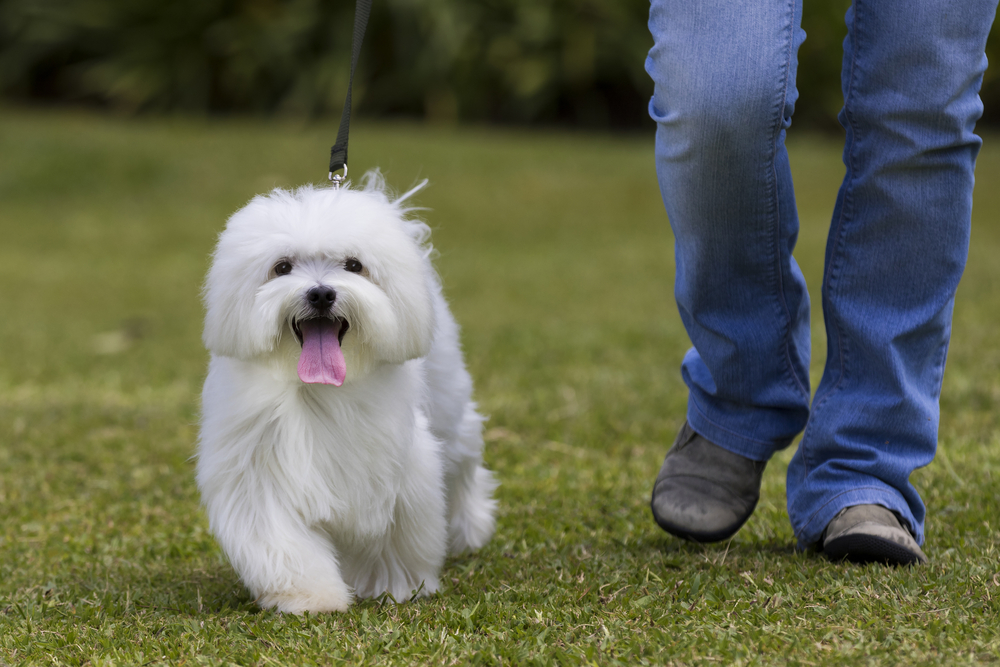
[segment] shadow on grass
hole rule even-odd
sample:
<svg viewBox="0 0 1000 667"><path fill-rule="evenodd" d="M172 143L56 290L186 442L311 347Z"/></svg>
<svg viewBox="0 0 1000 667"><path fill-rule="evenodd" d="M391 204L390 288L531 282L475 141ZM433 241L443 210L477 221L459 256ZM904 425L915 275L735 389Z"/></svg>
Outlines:
<svg viewBox="0 0 1000 667"><path fill-rule="evenodd" d="M139 584L130 583L135 606L153 612L170 612L183 615L217 615L235 612L255 614L260 611L232 569L228 564L220 563L205 567L196 567L186 572L183 579L171 581L158 573L148 572L147 580Z"/></svg>
<svg viewBox="0 0 1000 667"><path fill-rule="evenodd" d="M683 566L678 559L698 559L720 564L729 559L755 559L763 556L787 558L798 558L803 556L803 552L797 550L795 544L786 540L774 539L763 541L747 542L734 540L709 544L704 544L680 539L664 534L638 541L636 547L641 545L647 556L663 558L668 568L676 559L676 567Z"/></svg>

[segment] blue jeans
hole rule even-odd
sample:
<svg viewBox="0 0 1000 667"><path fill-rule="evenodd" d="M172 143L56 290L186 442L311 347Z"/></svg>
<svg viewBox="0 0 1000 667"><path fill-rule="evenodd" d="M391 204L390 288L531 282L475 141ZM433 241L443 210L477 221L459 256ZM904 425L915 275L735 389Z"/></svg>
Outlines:
<svg viewBox="0 0 1000 667"><path fill-rule="evenodd" d="M880 504L900 514L922 544L925 508L908 476L931 461L936 449L940 393L955 292L967 258L975 161L981 141L972 131L983 110L978 94L986 66L985 45L998 0L856 0L847 17L842 80L845 103L839 118L846 131L845 176L833 213L826 252L822 296L828 346L823 377L810 406L810 307L804 279L792 255L799 226L785 140L796 100L797 51L805 36L800 26L802 0L652 0L649 25L655 42L645 65L656 86L648 111L657 123L656 163L661 192L676 239L676 301L694 347L686 355L681 372L689 388L688 419L695 431L728 450L756 460L767 460L805 430L787 475L788 513L800 546L814 545L839 509L858 504Z"/></svg>

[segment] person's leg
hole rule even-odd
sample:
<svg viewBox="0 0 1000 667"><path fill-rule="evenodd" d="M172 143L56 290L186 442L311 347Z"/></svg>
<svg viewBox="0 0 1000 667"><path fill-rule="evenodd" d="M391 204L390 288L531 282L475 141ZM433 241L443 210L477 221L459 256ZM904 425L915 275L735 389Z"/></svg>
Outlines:
<svg viewBox="0 0 1000 667"><path fill-rule="evenodd" d="M791 255L799 227L784 139L797 95L795 84L797 50L805 36L800 27L801 0L769 0L747 3L724 0L653 0L648 24L655 42L645 65L656 86L648 112L657 123L656 164L661 192L675 237L676 273L675 293L682 320L694 345L683 362L682 375L690 390L687 420L698 434L734 453L756 461L765 461L803 430L808 416L809 303L804 281Z"/></svg>
<svg viewBox="0 0 1000 667"><path fill-rule="evenodd" d="M963 0L954 4L928 0L856 0L847 17L843 80L845 103L840 119L848 134L843 160L848 169L836 205L826 253L823 302L828 341L827 362L803 439L787 473L788 512L801 547L818 543L828 525L844 507L879 504L900 515L920 544L923 540L924 503L908 480L912 471L930 462L936 449L939 395L949 335L953 299L966 259L969 240L974 163L981 142L972 130L983 109L977 94L987 62L983 52L998 0Z"/></svg>
<svg viewBox="0 0 1000 667"><path fill-rule="evenodd" d="M797 50L805 35L800 29L801 0L764 0L750 4L723 0L653 0L649 24L655 43L645 65L656 86L649 110L657 124L656 167L663 198L674 233L677 271L675 293L681 317L694 345L683 362L682 375L689 388L688 421L668 453L654 486L651 507L657 523L671 534L700 541L723 540L738 530L756 507L764 464L776 450L786 446L805 425L808 415L809 303L804 281L792 257L798 223L784 138L796 100L795 78Z"/></svg>

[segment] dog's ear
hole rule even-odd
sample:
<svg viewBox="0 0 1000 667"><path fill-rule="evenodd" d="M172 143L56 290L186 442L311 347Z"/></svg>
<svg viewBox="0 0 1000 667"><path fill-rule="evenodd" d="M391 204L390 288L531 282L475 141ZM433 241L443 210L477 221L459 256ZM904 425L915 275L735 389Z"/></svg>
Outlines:
<svg viewBox="0 0 1000 667"><path fill-rule="evenodd" d="M400 362L428 355L433 342L436 328L436 306L433 293L438 288L433 276L426 273L405 285L403 289L394 296L397 301L398 325L395 350L389 356L393 361Z"/></svg>
<svg viewBox="0 0 1000 667"><path fill-rule="evenodd" d="M369 238L382 240L373 248L369 268L374 292L363 310L364 321L361 326L363 346L372 362L398 364L426 355L430 350L435 335L436 319L434 293L437 288L436 276L420 245L406 233L406 222L387 220L382 232Z"/></svg>
<svg viewBox="0 0 1000 667"><path fill-rule="evenodd" d="M270 351L275 344L274 330L263 325L260 317L255 316L256 294L267 274L266 259L271 251L254 238L251 227L254 217L263 213L263 200L258 196L245 207L233 215L219 239L203 291L203 299L206 309L203 341L207 349L214 354L245 359Z"/></svg>
<svg viewBox="0 0 1000 667"><path fill-rule="evenodd" d="M410 292L401 298L403 315L408 321L405 345L408 349L404 354L407 359L425 356L429 352L435 336L437 303L441 298L441 285L432 264L433 249L429 242L430 228L418 220L404 219L400 221L406 235L410 238L413 250L418 258L414 263L419 269L419 275L413 275L406 283L405 291Z"/></svg>

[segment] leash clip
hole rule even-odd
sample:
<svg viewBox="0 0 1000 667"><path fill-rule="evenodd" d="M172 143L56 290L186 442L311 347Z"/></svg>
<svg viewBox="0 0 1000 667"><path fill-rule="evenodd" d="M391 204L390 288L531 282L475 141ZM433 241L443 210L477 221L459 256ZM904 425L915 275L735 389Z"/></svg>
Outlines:
<svg viewBox="0 0 1000 667"><path fill-rule="evenodd" d="M336 190L339 190L341 185L346 178L348 170L346 163L343 166L343 174L336 173L333 171L330 172L328 177L331 182Z"/></svg>

